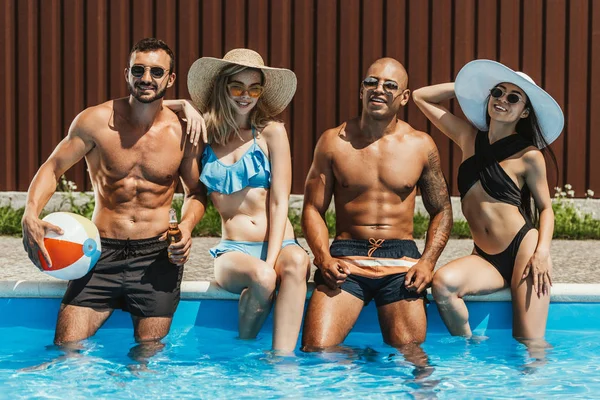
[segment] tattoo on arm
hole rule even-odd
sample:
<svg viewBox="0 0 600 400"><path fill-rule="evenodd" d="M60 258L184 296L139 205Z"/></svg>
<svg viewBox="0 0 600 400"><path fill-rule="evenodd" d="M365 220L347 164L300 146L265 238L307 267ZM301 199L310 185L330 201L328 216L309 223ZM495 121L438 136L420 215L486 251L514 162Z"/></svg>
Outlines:
<svg viewBox="0 0 600 400"><path fill-rule="evenodd" d="M419 181L419 185L424 205L430 216L429 226L427 232L426 243L422 258L435 264L441 253L448 241L453 222L452 211L447 185L441 169L439 154L436 147L429 152L427 165Z"/></svg>

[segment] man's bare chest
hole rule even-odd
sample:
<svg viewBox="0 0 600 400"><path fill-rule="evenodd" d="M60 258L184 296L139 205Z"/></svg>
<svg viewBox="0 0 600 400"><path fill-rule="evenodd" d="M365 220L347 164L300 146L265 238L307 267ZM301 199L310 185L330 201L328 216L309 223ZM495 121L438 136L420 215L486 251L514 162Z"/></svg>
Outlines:
<svg viewBox="0 0 600 400"><path fill-rule="evenodd" d="M93 169L112 180L118 180L128 177L133 177L159 183L173 179L177 173L183 157L183 147L179 139L170 135L161 136L156 134L134 138L112 133L97 141L94 149L88 156L88 163L93 165Z"/></svg>
<svg viewBox="0 0 600 400"><path fill-rule="evenodd" d="M333 169L336 181L342 188L366 190L372 187L383 187L395 192L402 192L411 191L416 185L423 170L423 163L421 158L413 152L394 151L394 149L390 148L376 151L349 149L336 153L333 162Z"/></svg>

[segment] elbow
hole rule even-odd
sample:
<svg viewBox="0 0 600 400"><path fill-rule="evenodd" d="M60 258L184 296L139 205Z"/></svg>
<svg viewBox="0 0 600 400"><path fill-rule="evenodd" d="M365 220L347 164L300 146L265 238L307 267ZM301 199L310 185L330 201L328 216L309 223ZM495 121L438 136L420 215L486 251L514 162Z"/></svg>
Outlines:
<svg viewBox="0 0 600 400"><path fill-rule="evenodd" d="M418 104L418 103L422 102L422 89L417 89L412 92L412 97L414 102Z"/></svg>

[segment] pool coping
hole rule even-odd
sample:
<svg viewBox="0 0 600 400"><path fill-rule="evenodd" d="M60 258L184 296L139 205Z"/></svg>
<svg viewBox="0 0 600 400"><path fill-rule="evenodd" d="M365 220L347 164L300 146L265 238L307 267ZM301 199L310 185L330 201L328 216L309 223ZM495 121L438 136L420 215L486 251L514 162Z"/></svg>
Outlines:
<svg viewBox="0 0 600 400"><path fill-rule="evenodd" d="M19 280L17 281L0 281L0 298L62 298L67 286L67 281L45 281ZM552 286L551 302L558 302L591 303L600 302L600 284L563 284L557 283ZM181 300L200 300L204 299L219 300L237 300L239 295L228 292L219 286L213 281L183 281L181 287ZM510 300L510 289L505 289L491 294L464 297L466 301L498 302ZM309 298L314 288L314 283L309 282L307 296ZM428 288L428 298L432 300L431 292Z"/></svg>

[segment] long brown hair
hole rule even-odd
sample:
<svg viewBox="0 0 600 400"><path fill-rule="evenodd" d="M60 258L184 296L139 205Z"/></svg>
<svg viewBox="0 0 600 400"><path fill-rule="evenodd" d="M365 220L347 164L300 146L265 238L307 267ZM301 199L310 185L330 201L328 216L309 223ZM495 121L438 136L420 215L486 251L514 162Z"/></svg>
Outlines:
<svg viewBox="0 0 600 400"><path fill-rule="evenodd" d="M258 71L261 75L263 85L265 78L262 70L233 64L223 68L215 80L212 92L209 101L208 111L204 116L207 125L208 137L208 142L223 145L227 143L236 135L241 138L239 127L235 120L235 114L230 103L227 91L227 85L232 76L246 70ZM260 130L270 122L270 118L260 98L250 113L250 124Z"/></svg>

